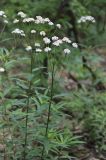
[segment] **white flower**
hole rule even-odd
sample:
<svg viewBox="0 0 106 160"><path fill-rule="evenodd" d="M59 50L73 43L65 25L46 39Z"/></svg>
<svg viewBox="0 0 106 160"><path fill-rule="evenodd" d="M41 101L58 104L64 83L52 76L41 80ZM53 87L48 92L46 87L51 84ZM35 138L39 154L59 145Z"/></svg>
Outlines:
<svg viewBox="0 0 106 160"><path fill-rule="evenodd" d="M41 24L39 23L43 24L47 22L49 25L53 25L53 21L52 23L49 18L44 18L40 16L36 16L35 24L36 23L37 24Z"/></svg>
<svg viewBox="0 0 106 160"><path fill-rule="evenodd" d="M33 34L36 33L36 30L31 30L32 35Z"/></svg>
<svg viewBox="0 0 106 160"><path fill-rule="evenodd" d="M2 16L5 18L7 18L7 16L5 15Z"/></svg>
<svg viewBox="0 0 106 160"><path fill-rule="evenodd" d="M12 31L12 33L16 33L19 34L23 32L23 31L17 28L16 29Z"/></svg>
<svg viewBox="0 0 106 160"><path fill-rule="evenodd" d="M21 36L25 37L25 33L21 33Z"/></svg>
<svg viewBox="0 0 106 160"><path fill-rule="evenodd" d="M23 21L23 23L35 22L35 19L33 18L24 18Z"/></svg>
<svg viewBox="0 0 106 160"><path fill-rule="evenodd" d="M53 36L52 39L54 41L58 40L59 38L57 36Z"/></svg>
<svg viewBox="0 0 106 160"><path fill-rule="evenodd" d="M61 24L56 24L57 28L61 29L59 28L61 28Z"/></svg>
<svg viewBox="0 0 106 160"><path fill-rule="evenodd" d="M54 23L50 21L50 22L47 24L51 26L55 24Z"/></svg>
<svg viewBox="0 0 106 160"><path fill-rule="evenodd" d="M58 39L60 40L58 40L54 42L53 41L53 45L57 46L61 46L59 45L62 44L62 40Z"/></svg>
<svg viewBox="0 0 106 160"><path fill-rule="evenodd" d="M70 54L72 52L70 50L66 48L65 50L64 48L64 53L66 54Z"/></svg>
<svg viewBox="0 0 106 160"><path fill-rule="evenodd" d="M32 49L32 47L31 46L27 46L25 49L27 50L25 51L31 51Z"/></svg>
<svg viewBox="0 0 106 160"><path fill-rule="evenodd" d="M62 42L71 43L71 41L68 37L64 37L62 40L64 41Z"/></svg>
<svg viewBox="0 0 106 160"><path fill-rule="evenodd" d="M4 11L0 11L0 16L4 15L6 13Z"/></svg>
<svg viewBox="0 0 106 160"><path fill-rule="evenodd" d="M5 72L5 69L1 67L0 68L0 72Z"/></svg>
<svg viewBox="0 0 106 160"><path fill-rule="evenodd" d="M26 36L25 35L24 31L17 28L11 32L13 33L11 34L18 34L22 36Z"/></svg>
<svg viewBox="0 0 106 160"><path fill-rule="evenodd" d="M0 11L0 16L5 16L5 12L4 11Z"/></svg>
<svg viewBox="0 0 106 160"><path fill-rule="evenodd" d="M14 22L14 24L19 22L19 20L18 19L14 19L13 24Z"/></svg>
<svg viewBox="0 0 106 160"><path fill-rule="evenodd" d="M8 20L4 20L4 23L7 24L9 23Z"/></svg>
<svg viewBox="0 0 106 160"><path fill-rule="evenodd" d="M90 22L95 23L96 22L94 17L90 16L82 16L78 21L78 23L83 23L87 21L92 21Z"/></svg>
<svg viewBox="0 0 106 160"><path fill-rule="evenodd" d="M44 21L46 22L50 22L50 19L49 18L45 18Z"/></svg>
<svg viewBox="0 0 106 160"><path fill-rule="evenodd" d="M40 47L40 43L35 43L36 48L37 47Z"/></svg>
<svg viewBox="0 0 106 160"><path fill-rule="evenodd" d="M39 24L40 22L37 18L35 21L36 24Z"/></svg>
<svg viewBox="0 0 106 160"><path fill-rule="evenodd" d="M44 19L40 16L36 16L37 19L42 21Z"/></svg>
<svg viewBox="0 0 106 160"><path fill-rule="evenodd" d="M83 15L78 21L78 23L86 22L86 19Z"/></svg>
<svg viewBox="0 0 106 160"><path fill-rule="evenodd" d="M94 17L90 16L88 16L87 15L86 20L90 21L94 23L96 22Z"/></svg>
<svg viewBox="0 0 106 160"><path fill-rule="evenodd" d="M40 34L41 36L45 36L46 35L45 31L41 31Z"/></svg>
<svg viewBox="0 0 106 160"><path fill-rule="evenodd" d="M42 49L38 48L36 48L36 52L42 52Z"/></svg>
<svg viewBox="0 0 106 160"><path fill-rule="evenodd" d="M21 17L21 18L25 18L26 16L26 14L21 11L20 12L19 11L17 15Z"/></svg>
<svg viewBox="0 0 106 160"><path fill-rule="evenodd" d="M44 24L45 22L44 18L43 18L40 16L36 16L38 24L40 23Z"/></svg>
<svg viewBox="0 0 106 160"><path fill-rule="evenodd" d="M78 44L76 43L72 43L72 45L74 48L78 48Z"/></svg>
<svg viewBox="0 0 106 160"><path fill-rule="evenodd" d="M47 37L43 38L43 40L45 43L46 44L50 44L51 40Z"/></svg>
<svg viewBox="0 0 106 160"><path fill-rule="evenodd" d="M43 50L46 52L50 52L51 50L51 48L49 47L47 47Z"/></svg>

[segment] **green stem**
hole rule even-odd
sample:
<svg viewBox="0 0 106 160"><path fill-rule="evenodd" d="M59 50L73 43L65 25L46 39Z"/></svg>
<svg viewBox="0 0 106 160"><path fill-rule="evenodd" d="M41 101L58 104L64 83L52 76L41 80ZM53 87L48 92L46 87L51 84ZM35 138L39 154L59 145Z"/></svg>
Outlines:
<svg viewBox="0 0 106 160"><path fill-rule="evenodd" d="M30 79L28 93L26 94L28 94L26 106L26 113L25 126L25 131L26 129L25 134L24 144L23 147L24 145L23 159L24 160L26 160L27 152L26 153L27 147L28 133L28 121L29 115L28 117L29 109L31 94L32 82ZM31 68L30 72L32 75L33 63L33 56L31 52Z"/></svg>
<svg viewBox="0 0 106 160"><path fill-rule="evenodd" d="M1 38L6 26L5 24L0 34L0 38Z"/></svg>
<svg viewBox="0 0 106 160"><path fill-rule="evenodd" d="M54 80L54 72L55 74L54 69L54 64L53 62L52 73L52 79L51 86L50 99L49 103L48 114L47 119L46 128L45 137L48 138L49 122L50 122L51 110L52 102L53 98L53 94ZM44 145L43 144L43 147L41 155L41 160L45 159L43 158L45 149Z"/></svg>

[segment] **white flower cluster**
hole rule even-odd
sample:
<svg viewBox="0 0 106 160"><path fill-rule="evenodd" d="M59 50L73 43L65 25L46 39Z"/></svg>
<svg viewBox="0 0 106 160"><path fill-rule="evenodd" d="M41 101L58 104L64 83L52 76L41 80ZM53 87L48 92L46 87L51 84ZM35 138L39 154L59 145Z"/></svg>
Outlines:
<svg viewBox="0 0 106 160"><path fill-rule="evenodd" d="M46 24L46 22L49 26L53 26L54 24L52 21L51 22L49 18L44 18L40 16L36 16L36 19L32 18L26 17L26 13L25 16L23 12L19 12L18 15L20 15L23 19L24 17L23 22L24 23L29 23L34 22L36 24ZM56 24L56 27L59 29L61 29L61 24Z"/></svg>
<svg viewBox="0 0 106 160"><path fill-rule="evenodd" d="M55 41L59 39L57 36L53 36L52 39L52 41Z"/></svg>
<svg viewBox="0 0 106 160"><path fill-rule="evenodd" d="M0 17L7 18L7 16L6 16L4 11L0 11ZM6 24L8 24L8 20L7 19L3 19L3 22Z"/></svg>
<svg viewBox="0 0 106 160"><path fill-rule="evenodd" d="M87 21L92 21L90 22L95 23L96 22L94 17L90 16L82 16L78 21L78 23L83 23Z"/></svg>
<svg viewBox="0 0 106 160"><path fill-rule="evenodd" d="M72 52L70 50L66 48L65 50L64 48L64 53L66 54L70 54Z"/></svg>
<svg viewBox="0 0 106 160"><path fill-rule="evenodd" d="M59 39L53 42L54 47L55 46L60 46L60 44L62 44L64 42L60 39Z"/></svg>
<svg viewBox="0 0 106 160"><path fill-rule="evenodd" d="M26 16L26 14L24 12L20 11L20 13L19 11L17 15L21 17L21 18L25 18Z"/></svg>
<svg viewBox="0 0 106 160"><path fill-rule="evenodd" d="M74 42L73 44L72 42L72 46L75 48L78 48L78 44Z"/></svg>
<svg viewBox="0 0 106 160"><path fill-rule="evenodd" d="M41 36L45 36L46 35L45 31L41 31L40 34Z"/></svg>
<svg viewBox="0 0 106 160"><path fill-rule="evenodd" d="M43 50L46 52L50 52L51 50L51 48L49 47L47 47Z"/></svg>
<svg viewBox="0 0 106 160"><path fill-rule="evenodd" d="M13 33L11 34L15 34L20 35L25 37L25 35L24 31L18 28L17 28L11 32Z"/></svg>
<svg viewBox="0 0 106 160"><path fill-rule="evenodd" d="M43 39L44 43L46 44L50 44L51 40L47 37L46 37L44 38Z"/></svg>
<svg viewBox="0 0 106 160"><path fill-rule="evenodd" d="M8 21L8 20L5 19L4 22L6 24L10 23Z"/></svg>
<svg viewBox="0 0 106 160"><path fill-rule="evenodd" d="M64 41L62 42L71 43L71 41L68 37L64 37L62 40Z"/></svg>
<svg viewBox="0 0 106 160"><path fill-rule="evenodd" d="M45 23L45 19L40 16L36 16L36 18L35 23L40 24L38 23L44 24ZM48 21L49 22L51 20L47 19L46 18L46 23Z"/></svg>
<svg viewBox="0 0 106 160"><path fill-rule="evenodd" d="M0 72L5 72L5 69L1 67L0 68Z"/></svg>
<svg viewBox="0 0 106 160"><path fill-rule="evenodd" d="M35 23L38 24L42 24L49 23L47 24L51 26L55 24L51 21L50 20L49 18L44 18L40 16L36 16L36 18Z"/></svg>
<svg viewBox="0 0 106 160"><path fill-rule="evenodd" d="M27 50L25 51L31 51L32 49L32 47L31 46L27 46L25 49Z"/></svg>
<svg viewBox="0 0 106 160"><path fill-rule="evenodd" d="M23 23L28 23L35 22L35 19L33 18L24 18L23 21Z"/></svg>
<svg viewBox="0 0 106 160"><path fill-rule="evenodd" d="M40 47L40 43L35 43L35 47Z"/></svg>
<svg viewBox="0 0 106 160"><path fill-rule="evenodd" d="M52 37L53 42L54 40L53 45L56 46L61 46L59 45L65 42L66 43L71 43L71 40L67 37L62 38L64 39L60 39L56 36Z"/></svg>
<svg viewBox="0 0 106 160"><path fill-rule="evenodd" d="M6 18L8 16L6 16L4 11L0 11L0 17L2 17Z"/></svg>
<svg viewBox="0 0 106 160"><path fill-rule="evenodd" d="M53 36L51 39L47 37L44 37L43 40L46 45L49 45L50 43L54 46L58 47L59 46L65 42L66 43L72 43L72 47L77 48L78 48L78 44L74 42L73 44L72 41L67 37L62 38L64 39L60 39L56 36ZM36 51L38 53L39 53L43 51L43 50L39 48L37 48L41 46L41 44L36 42L35 45L36 48L37 46ZM47 47L44 48L44 52L48 52L47 53L51 51L53 49L51 48L47 46ZM67 54L71 53L71 52L67 47L65 50L64 48L64 53ZM32 50L32 49L31 45L29 48L29 46L25 49L28 51ZM51 40L52 38L52 42Z"/></svg>
<svg viewBox="0 0 106 160"><path fill-rule="evenodd" d="M42 52L42 49L38 48L36 48L36 51L37 53Z"/></svg>
<svg viewBox="0 0 106 160"><path fill-rule="evenodd" d="M37 42L34 44L35 48L35 50L37 53L44 52L48 53L48 52L52 51L52 47L58 47L62 44L63 44L62 48L67 42L67 44L71 44L72 47L77 48L78 48L78 44L76 43L72 43L72 41L67 37L59 38L59 37L55 35L51 37L48 37L46 32L43 30L44 31L39 31L39 33L37 33L37 30L33 29L31 29L30 32L30 34L34 34L36 33L41 36L40 38L42 42L41 42L41 44ZM36 16L36 19L27 17L25 16L27 15L22 12L18 12L18 16L21 16L23 18L22 21L24 23L29 23L34 22L36 24L47 24L51 26L53 25L59 29L61 29L61 24L55 24L48 18L44 18L40 16ZM19 29L20 28L17 28L11 32L14 34L17 34L22 36L26 36L25 35L24 31ZM29 52L32 51L33 46L28 45L25 49ZM63 50L65 54L67 54L71 53L70 49L66 48L63 49ZM13 23L17 23L21 20L15 19L14 19ZM43 41L44 44L42 46L44 47L41 47L41 45Z"/></svg>
<svg viewBox="0 0 106 160"><path fill-rule="evenodd" d="M61 24L56 24L57 28L61 29Z"/></svg>
<svg viewBox="0 0 106 160"><path fill-rule="evenodd" d="M31 30L31 33L34 34L36 33L36 30Z"/></svg>
<svg viewBox="0 0 106 160"><path fill-rule="evenodd" d="M19 20L18 19L14 19L13 24L14 22L14 24L19 22Z"/></svg>

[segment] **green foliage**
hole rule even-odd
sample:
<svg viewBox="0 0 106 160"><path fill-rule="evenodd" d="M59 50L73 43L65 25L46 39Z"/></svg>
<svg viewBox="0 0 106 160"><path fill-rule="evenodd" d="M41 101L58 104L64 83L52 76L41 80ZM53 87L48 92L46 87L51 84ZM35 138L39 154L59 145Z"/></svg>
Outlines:
<svg viewBox="0 0 106 160"><path fill-rule="evenodd" d="M63 6L63 11L58 13L60 5L62 1L52 0L35 0L37 1L25 0L1 0L0 2L1 10L4 10L8 16L9 24L5 25L2 18L0 18L0 69L4 68L4 72L0 71L0 155L2 159L13 160L23 159L24 160L41 160L42 157L45 160L70 160L72 156L72 152L73 148L77 148L84 143L88 143L93 144L93 148L101 153L105 153L106 149L106 96L105 89L106 91L105 83L106 83L104 66L100 63L104 61L101 55L97 55L98 50L105 46L106 36L105 8L106 0L75 0L69 1L69 5ZM28 33L34 28L38 33L41 31L45 31L49 37L51 39L54 34L60 38L69 35L73 43L78 39L81 50L73 48L71 44L66 44L60 47L52 48L52 54L44 53L38 55L34 49L30 52L26 52L25 49L28 45L34 46L35 42L42 44L42 49L44 49L45 45L42 41L41 35L37 34L36 36ZM27 24L23 24L21 18L19 23L15 24L11 22L17 17L16 14L20 11L27 13L27 15L35 18L38 15L51 18L56 23L61 23L63 27L60 31L50 26ZM16 28L24 29L26 35L25 39L19 36L11 36L11 32ZM78 21L82 16L86 16L91 15L95 18L96 22L86 21L86 23L78 23ZM63 54L64 47L70 49L72 53L67 56ZM82 57L86 57L86 68L82 61ZM48 61L48 66L43 66L46 58ZM76 133L76 128L79 128L80 134ZM74 25L73 22L73 13L75 18ZM87 136L87 140L84 136L85 133ZM81 87L77 86L80 82ZM45 72L45 67L47 67L46 73ZM70 73L74 78L70 77ZM94 78L92 73L95 73Z"/></svg>
<svg viewBox="0 0 106 160"><path fill-rule="evenodd" d="M63 107L63 109L67 107L69 112L69 114L70 112L74 121L74 116L77 121L77 126L80 122L83 133L84 131L88 135L88 139L89 143L94 145L96 149L100 151L105 153L106 147L106 112L105 108L106 102L106 93L96 93L95 90L90 92L86 91L74 92L64 97L65 98L63 102L62 101Z"/></svg>
<svg viewBox="0 0 106 160"><path fill-rule="evenodd" d="M89 141L94 143L97 150L99 150L105 153L106 149L106 112L105 110L97 109L96 107L91 111L93 112L90 112L89 116L86 117L85 126L86 130L88 130L89 134Z"/></svg>

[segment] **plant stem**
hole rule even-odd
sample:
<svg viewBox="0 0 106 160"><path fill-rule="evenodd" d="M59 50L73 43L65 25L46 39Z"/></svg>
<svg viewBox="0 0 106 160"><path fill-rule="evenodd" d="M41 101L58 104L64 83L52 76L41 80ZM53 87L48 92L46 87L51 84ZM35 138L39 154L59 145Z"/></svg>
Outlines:
<svg viewBox="0 0 106 160"><path fill-rule="evenodd" d="M24 143L23 147L24 145L23 159L24 160L26 160L27 152L26 153L27 147L28 133L28 120L29 116L28 118L29 108L31 95L32 81L30 80L29 84L29 88L27 94L28 94L26 106L26 113L25 126L25 136ZM33 56L31 51L31 67L30 72L32 75L33 63Z"/></svg>
<svg viewBox="0 0 106 160"><path fill-rule="evenodd" d="M52 70L52 74L51 85L50 98L49 104L48 113L47 119L46 128L45 137L48 138L49 122L50 122L51 110L52 102L53 98L53 94L54 80L54 64L53 62ZM44 144L43 147L41 156L41 160L43 160L44 153L45 149Z"/></svg>
<svg viewBox="0 0 106 160"><path fill-rule="evenodd" d="M1 38L6 26L6 23L0 33L0 38Z"/></svg>

